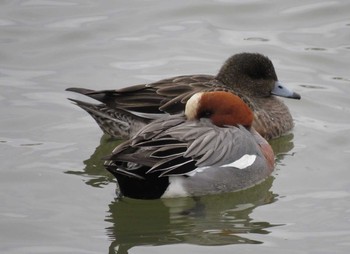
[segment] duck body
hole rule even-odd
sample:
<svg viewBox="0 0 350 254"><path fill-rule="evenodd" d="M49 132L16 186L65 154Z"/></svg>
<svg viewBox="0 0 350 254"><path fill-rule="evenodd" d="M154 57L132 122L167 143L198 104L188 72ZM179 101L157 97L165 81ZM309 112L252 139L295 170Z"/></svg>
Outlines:
<svg viewBox="0 0 350 254"><path fill-rule="evenodd" d="M253 113L249 108L239 97L228 92L204 92L193 95L186 105L185 114L168 115L154 121L145 126L131 139L118 146L107 160L105 166L117 179L121 194L130 198L147 199L166 198L190 196L198 196L237 191L251 187L262 181L270 175L274 167L274 154L269 144L251 125L253 121ZM187 108L188 104L200 105L191 110Z"/></svg>
<svg viewBox="0 0 350 254"><path fill-rule="evenodd" d="M300 95L294 93L283 87L277 78L272 62L266 57L259 54L247 53L241 53L233 56L226 61L216 76L208 75L187 75L175 77L148 84L137 85L117 90L107 90L97 91L80 88L68 88L67 90L79 93L88 96L102 103L97 105L76 100L71 100L88 112L96 121L104 132L114 137L121 138L129 138L135 135L139 129L154 120L160 118L165 114L177 114L183 112L187 101L194 93L213 91L229 91L239 96L254 112L254 119L253 126L263 137L268 139L280 136L293 129L293 119L286 105L274 95L290 98L300 99Z"/></svg>

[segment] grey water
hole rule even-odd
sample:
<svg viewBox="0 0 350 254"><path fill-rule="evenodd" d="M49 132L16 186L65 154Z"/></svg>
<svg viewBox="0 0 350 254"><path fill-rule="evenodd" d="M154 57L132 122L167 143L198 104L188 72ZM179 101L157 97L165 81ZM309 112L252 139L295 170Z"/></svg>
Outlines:
<svg viewBox="0 0 350 254"><path fill-rule="evenodd" d="M0 252L8 254L49 253L207 253L348 253L350 246L350 71L350 2L345 0L334 1L220 0L165 1L155 0L102 1L92 0L5 0L0 3ZM175 75L196 73L215 74L225 59L233 54L245 51L262 53L270 57L274 64L280 81L303 96L301 101L285 100L295 120L295 127L289 135L270 141L276 154L276 170L271 177L258 186L241 192L195 199L188 198L168 200L142 201L127 199L117 200L115 179L103 168L102 159L120 142L104 136L91 117L66 99L79 97L63 90L68 87L76 86L94 89L110 89L154 81Z"/></svg>

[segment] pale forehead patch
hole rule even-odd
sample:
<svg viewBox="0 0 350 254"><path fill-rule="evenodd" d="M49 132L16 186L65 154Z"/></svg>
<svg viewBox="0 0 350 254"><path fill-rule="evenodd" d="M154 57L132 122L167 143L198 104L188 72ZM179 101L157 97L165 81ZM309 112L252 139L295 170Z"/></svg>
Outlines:
<svg viewBox="0 0 350 254"><path fill-rule="evenodd" d="M203 93L195 93L187 102L185 108L185 114L187 118L187 119L191 120L195 119L198 111L199 106L199 102Z"/></svg>

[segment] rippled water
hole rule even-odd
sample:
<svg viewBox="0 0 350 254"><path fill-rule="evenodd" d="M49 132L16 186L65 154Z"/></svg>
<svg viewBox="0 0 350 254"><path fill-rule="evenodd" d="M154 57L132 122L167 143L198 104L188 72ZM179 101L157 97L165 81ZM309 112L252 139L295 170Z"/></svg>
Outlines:
<svg viewBox="0 0 350 254"><path fill-rule="evenodd" d="M1 161L0 194L0 253L142 253L230 253L234 252L287 253L348 253L350 242L350 174L348 161L350 157L350 73L350 3L346 1L290 1L244 0L145 1L20 0L0 2L0 139ZM63 91L67 87L78 86L96 89L118 88L180 74L202 73L215 74L224 60L232 54L244 51L260 52L269 56L273 61L280 80L302 95L302 101L285 100L295 119L294 133L271 142L277 155L277 171L263 184L242 192L198 199L183 199L148 201L116 200L114 179L103 169L101 157L109 153L118 142L106 138L88 115L65 99L73 94Z"/></svg>

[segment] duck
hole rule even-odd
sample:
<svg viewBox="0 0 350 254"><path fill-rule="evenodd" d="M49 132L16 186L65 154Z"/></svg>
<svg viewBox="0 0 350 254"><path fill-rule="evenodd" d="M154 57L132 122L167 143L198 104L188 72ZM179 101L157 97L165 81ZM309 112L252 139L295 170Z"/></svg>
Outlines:
<svg viewBox="0 0 350 254"><path fill-rule="evenodd" d="M122 143L114 149L111 155L105 158L104 166L117 179L120 197L126 197L136 199L151 199L185 197L195 197L239 191L250 188L264 181L274 171L274 153L268 142L253 128L254 113L246 103L238 96L230 92L220 91L198 92L191 96L187 102L183 113L164 116L151 122L143 127L134 137Z"/></svg>
<svg viewBox="0 0 350 254"><path fill-rule="evenodd" d="M89 103L74 99L69 99L86 111L93 117L104 133L116 138L127 139L133 136L144 126L150 122L161 117L165 114L176 114L182 112L188 99L195 93L209 91L229 91L241 97L254 113L253 127L267 140L281 136L289 132L294 126L293 119L288 108L277 96L295 99L302 98L299 94L290 90L279 82L272 62L268 57L258 53L243 52L234 55L226 60L216 76L202 74L177 76L150 83L131 86L115 90L102 90L98 91L82 88L71 87L66 90L90 97L100 102L100 104Z"/></svg>

